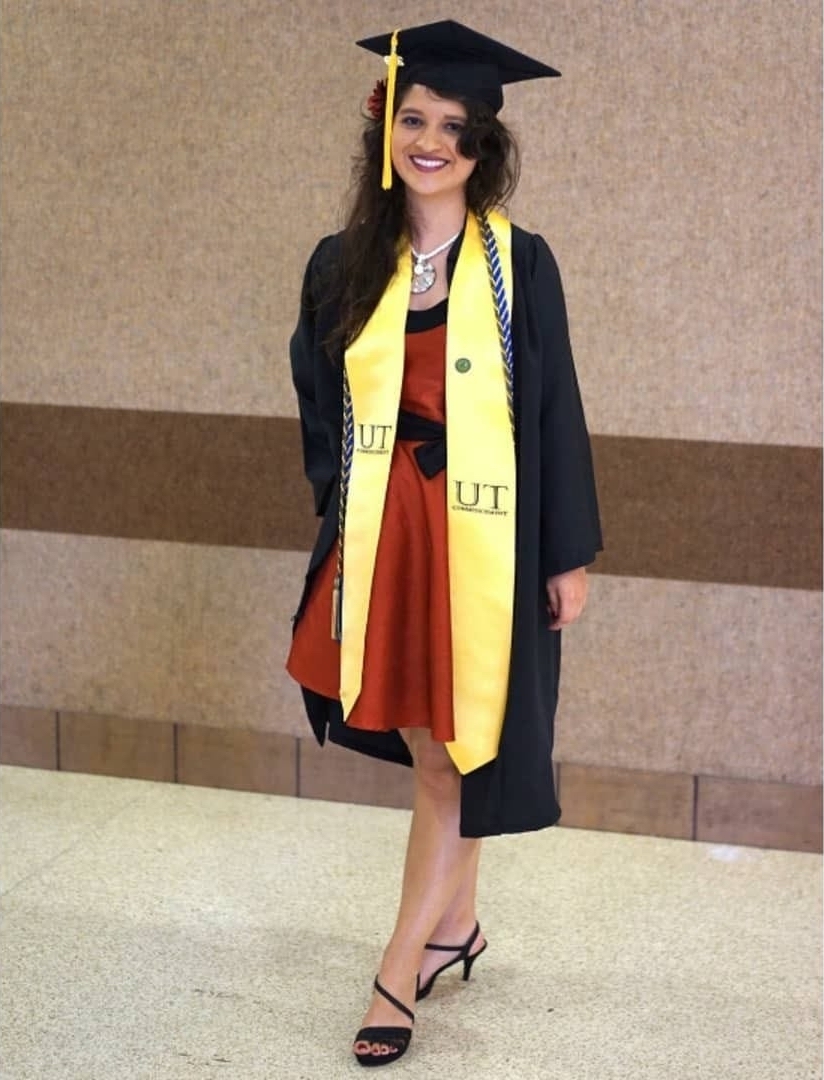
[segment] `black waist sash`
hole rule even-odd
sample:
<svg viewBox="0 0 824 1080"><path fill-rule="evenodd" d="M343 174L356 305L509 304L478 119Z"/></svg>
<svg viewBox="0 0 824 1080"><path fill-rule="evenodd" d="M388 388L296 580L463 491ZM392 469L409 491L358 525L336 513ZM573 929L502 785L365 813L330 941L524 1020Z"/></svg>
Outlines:
<svg viewBox="0 0 824 1080"><path fill-rule="evenodd" d="M446 430L444 424L402 409L398 413L397 439L403 441L419 441L423 444L415 449L414 453L418 466L423 474L430 479L446 468Z"/></svg>

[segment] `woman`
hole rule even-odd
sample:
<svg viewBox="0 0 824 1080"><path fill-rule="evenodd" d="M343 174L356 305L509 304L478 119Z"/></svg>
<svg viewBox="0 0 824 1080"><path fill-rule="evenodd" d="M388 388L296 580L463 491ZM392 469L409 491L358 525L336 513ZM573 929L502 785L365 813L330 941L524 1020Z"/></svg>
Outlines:
<svg viewBox="0 0 824 1080"><path fill-rule="evenodd" d="M547 827L560 817L552 780L551 750L560 658L560 630L581 615L587 593L586 567L602 547L589 445L570 348L560 277L546 242L517 228L496 212L518 179L513 139L497 118L504 83L559 73L450 20L358 43L389 58L388 86L371 97L353 206L344 232L321 241L306 268L300 320L291 344L292 371L299 402L306 470L322 522L297 615L288 671L300 682L316 738L414 767L415 795L398 916L354 1050L361 1065L381 1065L398 1059L410 1044L414 1002L427 996L440 972L461 961L465 980L486 944L474 910L481 836Z"/></svg>

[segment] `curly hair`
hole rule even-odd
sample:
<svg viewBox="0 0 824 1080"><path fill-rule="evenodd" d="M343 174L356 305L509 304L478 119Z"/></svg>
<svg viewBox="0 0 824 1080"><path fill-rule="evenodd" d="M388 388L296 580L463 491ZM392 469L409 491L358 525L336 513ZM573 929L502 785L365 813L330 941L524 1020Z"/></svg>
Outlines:
<svg viewBox="0 0 824 1080"><path fill-rule="evenodd" d="M339 305L340 317L326 344L331 356L355 340L374 311L396 269L398 244L407 227L405 188L396 178L389 192L381 188L385 118L365 117L361 151L354 162L349 210L342 238L342 257L326 297ZM479 216L505 203L516 187L519 175L520 158L516 140L488 105L457 94L427 87L438 97L460 102L466 109L467 121L458 141L459 153L477 163L466 185L467 208ZM396 94L395 113L400 108L409 86Z"/></svg>

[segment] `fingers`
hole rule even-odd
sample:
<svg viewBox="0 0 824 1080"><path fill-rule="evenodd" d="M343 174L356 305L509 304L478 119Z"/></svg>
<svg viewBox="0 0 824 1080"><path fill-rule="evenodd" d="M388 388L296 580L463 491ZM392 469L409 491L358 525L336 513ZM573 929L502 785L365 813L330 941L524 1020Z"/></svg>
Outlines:
<svg viewBox="0 0 824 1080"><path fill-rule="evenodd" d="M578 619L583 611L584 605L583 597L576 601L566 598L562 594L556 603L550 602L548 609L551 619L548 629L557 630L569 625Z"/></svg>
<svg viewBox="0 0 824 1080"><path fill-rule="evenodd" d="M550 621L548 625L550 630L559 630L573 622L580 617L585 605L587 593L587 580L585 570L581 568L549 579L546 584Z"/></svg>

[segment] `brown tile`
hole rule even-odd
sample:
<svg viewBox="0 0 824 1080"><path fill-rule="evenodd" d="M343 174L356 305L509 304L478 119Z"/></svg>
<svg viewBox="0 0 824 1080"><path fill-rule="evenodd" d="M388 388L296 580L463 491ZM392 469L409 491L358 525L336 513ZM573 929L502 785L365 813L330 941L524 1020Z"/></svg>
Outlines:
<svg viewBox="0 0 824 1080"><path fill-rule="evenodd" d="M822 852L822 787L711 777L698 777L696 840L813 852Z"/></svg>
<svg viewBox="0 0 824 1080"><path fill-rule="evenodd" d="M61 712L58 717L59 731L59 766L61 770L161 781L174 781L174 732L172 723L86 714Z"/></svg>
<svg viewBox="0 0 824 1080"><path fill-rule="evenodd" d="M412 768L379 760L328 742L321 748L313 738L299 739L300 773L299 794L304 797L385 807L411 808L413 795Z"/></svg>
<svg viewBox="0 0 824 1080"><path fill-rule="evenodd" d="M8 528L92 535L291 550L309 549L316 533L309 488L302 474L299 422L293 418L202 414L5 402L0 425L3 519ZM594 434L592 442L607 547L594 569L616 575L818 590L822 571L822 453L820 448Z"/></svg>
<svg viewBox="0 0 824 1080"><path fill-rule="evenodd" d="M317 527L312 508L311 490L303 475L299 423L291 418L198 414L19 403L2 404L2 502L4 527L114 537L301 550L311 548Z"/></svg>
<svg viewBox="0 0 824 1080"><path fill-rule="evenodd" d="M617 575L819 590L822 571L822 454L820 448L596 435L593 444L606 547L595 568L600 572Z"/></svg>
<svg viewBox="0 0 824 1080"><path fill-rule="evenodd" d="M49 769L57 769L57 714L53 711L5 705L0 707L0 763L4 764Z"/></svg>
<svg viewBox="0 0 824 1080"><path fill-rule="evenodd" d="M561 762L559 766L559 798L562 808L561 825L591 829L689 839L693 835L694 777L680 773L664 773L578 765Z"/></svg>
<svg viewBox="0 0 824 1080"><path fill-rule="evenodd" d="M275 733L234 729L223 729L194 725L178 725L178 782L188 784L285 795L297 795L297 750L295 737Z"/></svg>

